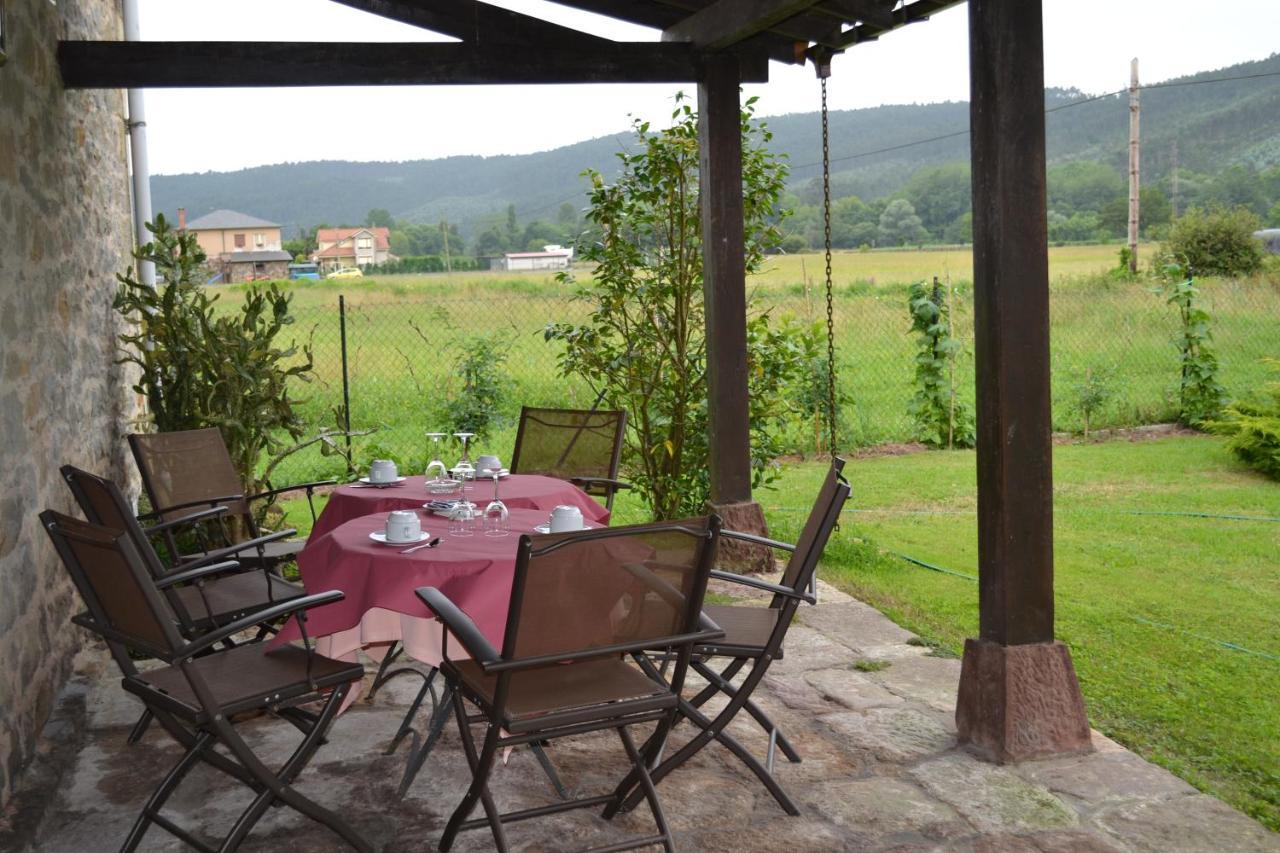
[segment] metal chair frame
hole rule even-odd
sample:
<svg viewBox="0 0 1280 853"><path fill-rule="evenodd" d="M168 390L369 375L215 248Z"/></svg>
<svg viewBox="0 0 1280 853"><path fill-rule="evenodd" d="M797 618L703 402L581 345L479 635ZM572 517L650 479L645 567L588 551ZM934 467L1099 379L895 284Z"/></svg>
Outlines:
<svg viewBox="0 0 1280 853"><path fill-rule="evenodd" d="M764 645L733 644L733 635L726 636L722 642L697 645L690 666L709 683L691 699L680 698L677 721L688 719L700 731L682 747L652 766L649 773L655 785L714 740L729 749L761 782L788 815L797 816L801 812L772 775L775 749L780 749L791 763L800 763L801 757L777 726L750 698L774 661L782 656L783 642L800 603L816 604L816 595L809 590L815 582L817 564L836 525L851 488L842 473L844 459L834 457L821 493L808 518L819 525L806 553L798 553L794 545L751 534L725 530L720 535L793 553L786 575L793 575L790 584L774 584L759 578L717 570L711 572L711 577L774 594L769 607L778 611L772 631ZM725 729L743 709L770 735L766 760L763 764ZM663 674L656 662L662 662L662 654L640 653L634 658L652 677L660 678ZM727 703L713 719L700 711L706 702L721 692L729 698ZM642 794L635 781L627 796L608 810L629 810L637 805ZM730 659L728 665L718 673L707 661L718 656ZM731 682L749 662L752 666L740 685Z"/></svg>
<svg viewBox="0 0 1280 853"><path fill-rule="evenodd" d="M595 849L601 851L621 851L656 845L674 851L673 839L648 770L676 719L678 698L695 644L712 641L723 633L701 617L701 607L720 527L719 517L711 516L698 529L689 522L673 522L537 537L539 545L528 535L521 535L503 651L495 649L470 618L437 589L424 587L416 593L448 629L441 669L454 693L453 709L473 779L464 797L450 818L439 843L440 851L449 851L459 831L488 826L501 853L509 849L503 824L584 808L615 805L636 785L649 805L659 832ZM595 540L627 536L641 530L678 532L703 539L689 597L680 597L682 633L642 643L623 643L538 656L517 657L515 645L530 558ZM495 758L502 748L609 729L616 730L633 769L622 784L607 794L577 798L503 814L498 811L487 785ZM675 664L670 678L654 682L666 690L650 696L598 705L579 705L552 710L538 717L539 725L522 726L520 731L505 732L503 722L514 674L551 666L566 666L638 653L657 644L668 650ZM486 696L466 684L447 656L449 637L456 638L485 676L497 676L492 696ZM627 729L634 724L654 722L657 730L639 749ZM470 727L476 723L486 727L479 749ZM484 808L484 818L467 819L478 803ZM465 710L468 703L478 710L474 714Z"/></svg>
<svg viewBox="0 0 1280 853"><path fill-rule="evenodd" d="M89 610L72 620L105 639L125 675L123 688L139 697L187 750L153 791L121 848L124 853L135 850L153 823L199 851L216 850L161 813L165 803L191 769L201 761L247 785L257 794L215 849L222 853L236 850L270 805L282 803L330 828L359 852L374 850L342 817L297 792L291 784L317 751L352 683L363 674L358 667L345 667L318 678L312 670L316 657L305 631L305 610L343 598L339 590L320 593L282 603L189 640L180 635L174 615L144 568L144 561L126 532L83 522L46 510L39 517ZM223 705L195 662L207 654L230 654L241 649L213 651L223 640L263 623L288 616L297 619L303 634L307 658L305 679L301 683L288 682ZM149 617L156 638L119 628L70 543L75 541L117 552L141 598L134 603ZM273 772L236 732L231 716L250 710L267 710L304 732L302 742L278 770ZM153 684L159 670L139 673L129 660L129 650L141 651L182 674L195 701L191 704ZM317 715L293 713L301 704L323 700L322 710ZM213 751L220 743L230 755ZM190 573L213 570L208 566Z"/></svg>

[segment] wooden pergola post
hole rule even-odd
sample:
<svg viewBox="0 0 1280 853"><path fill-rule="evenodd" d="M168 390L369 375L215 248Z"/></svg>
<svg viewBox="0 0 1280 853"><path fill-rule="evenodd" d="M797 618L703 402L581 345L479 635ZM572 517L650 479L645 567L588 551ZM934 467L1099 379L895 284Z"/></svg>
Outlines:
<svg viewBox="0 0 1280 853"><path fill-rule="evenodd" d="M978 523L980 590L980 637L966 642L956 715L960 739L999 762L1089 750L1090 734L1083 701L1068 649L1054 640L1050 375L1042 0L969 0L977 413Z"/></svg>
<svg viewBox="0 0 1280 853"><path fill-rule="evenodd" d="M707 56L698 85L698 110L700 150L699 183L703 251L707 373L708 377L711 504L730 528L765 533L765 522L761 508L752 498L746 323L746 299L740 91L741 77L738 58L730 53ZM722 547L721 556L740 566L762 558L759 549ZM758 568L770 568L767 552Z"/></svg>

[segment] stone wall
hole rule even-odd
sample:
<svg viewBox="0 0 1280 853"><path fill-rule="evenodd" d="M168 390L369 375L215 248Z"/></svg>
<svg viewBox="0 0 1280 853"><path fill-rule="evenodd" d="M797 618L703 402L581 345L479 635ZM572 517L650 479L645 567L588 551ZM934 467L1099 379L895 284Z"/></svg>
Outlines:
<svg viewBox="0 0 1280 853"><path fill-rule="evenodd" d="M128 266L131 238L123 96L119 91L63 92L55 59L57 39L120 39L119 0L6 0L7 63L0 66L0 342L0 805L12 794L16 775L33 754L35 739L85 634L69 622L79 602L35 515L45 506L70 513L74 505L57 472L60 464L71 463L117 478L126 473L122 415L133 399L120 368L114 365L117 325L111 306L115 274Z"/></svg>

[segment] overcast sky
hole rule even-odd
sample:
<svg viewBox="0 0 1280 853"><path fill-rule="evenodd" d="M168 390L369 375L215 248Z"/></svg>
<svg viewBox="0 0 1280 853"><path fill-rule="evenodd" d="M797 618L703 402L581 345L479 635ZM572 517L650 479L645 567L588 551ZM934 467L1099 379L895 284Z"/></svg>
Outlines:
<svg viewBox="0 0 1280 853"><path fill-rule="evenodd" d="M627 130L631 114L661 123L669 114L676 85L406 87L209 90L155 90L146 94L151 167L154 174L234 170L262 164L325 159L364 160L428 159L460 154L528 153ZM1267 56L1276 49L1280 20L1280 0L1061 0L1045 0L1046 84L1099 93L1126 87L1130 58L1140 58L1142 82L1153 82ZM161 40L434 41L447 39L324 0L139 0L142 38ZM837 57L829 89L832 109L968 99L966 8L962 5ZM760 95L759 112L767 116L818 109L818 86L811 69L770 63L770 83L747 87L747 94ZM535 0L489 0L494 3L618 40L656 40L657 32Z"/></svg>

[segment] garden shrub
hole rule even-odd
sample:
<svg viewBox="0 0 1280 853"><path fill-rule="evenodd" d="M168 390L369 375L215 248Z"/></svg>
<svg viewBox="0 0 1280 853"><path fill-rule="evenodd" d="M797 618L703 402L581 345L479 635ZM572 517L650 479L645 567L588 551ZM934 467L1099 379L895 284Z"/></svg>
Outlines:
<svg viewBox="0 0 1280 853"><path fill-rule="evenodd" d="M1165 270L1166 282L1164 290L1168 303L1176 306L1179 312L1180 328L1175 343L1179 351L1180 371L1177 393L1180 422L1196 427L1220 414L1226 396L1225 388L1218 382L1219 364L1212 346L1211 317L1198 303L1199 291L1189 273L1175 264Z"/></svg>
<svg viewBox="0 0 1280 853"><path fill-rule="evenodd" d="M975 441L974 422L966 406L958 400L955 379L955 365L964 346L952 335L949 297L936 277L931 287L922 282L913 283L908 290L908 305L912 321L911 331L917 333L917 354L915 358L915 377L916 391L908 406L908 411L914 422L918 440L933 447L973 447Z"/></svg>
<svg viewBox="0 0 1280 853"><path fill-rule="evenodd" d="M1277 379L1266 383L1245 398L1236 401L1227 407L1221 419L1207 424L1211 431L1228 437L1227 446L1234 455L1244 463L1273 479L1280 480L1280 359L1265 359L1266 363Z"/></svg>
<svg viewBox="0 0 1280 853"><path fill-rule="evenodd" d="M1255 274L1262 269L1264 254L1260 243L1252 234L1262 227L1259 218L1245 207L1212 207L1207 209L1191 208L1173 224L1163 248L1173 262L1195 275L1243 276Z"/></svg>

